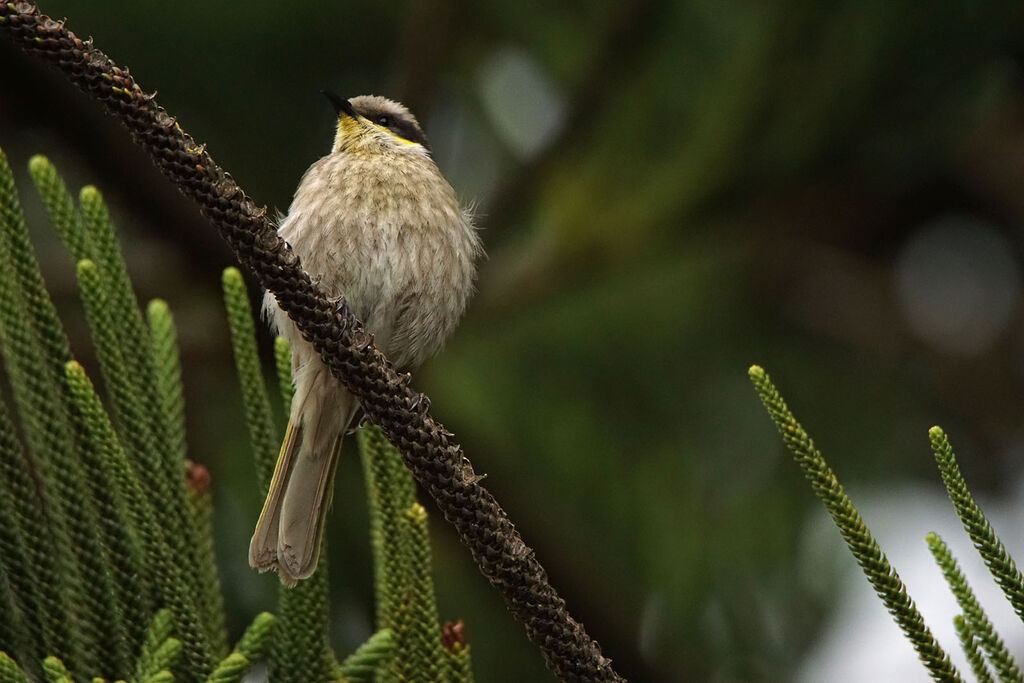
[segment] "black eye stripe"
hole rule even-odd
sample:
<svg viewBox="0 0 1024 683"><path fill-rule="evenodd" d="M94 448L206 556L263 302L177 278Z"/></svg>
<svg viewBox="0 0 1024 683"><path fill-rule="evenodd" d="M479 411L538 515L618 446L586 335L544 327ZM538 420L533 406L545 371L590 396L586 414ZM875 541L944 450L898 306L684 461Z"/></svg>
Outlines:
<svg viewBox="0 0 1024 683"><path fill-rule="evenodd" d="M424 134L417 125L401 116L396 116L391 114L371 111L357 111L359 114L375 124L388 129L396 135L411 142L418 143L429 149L429 145Z"/></svg>

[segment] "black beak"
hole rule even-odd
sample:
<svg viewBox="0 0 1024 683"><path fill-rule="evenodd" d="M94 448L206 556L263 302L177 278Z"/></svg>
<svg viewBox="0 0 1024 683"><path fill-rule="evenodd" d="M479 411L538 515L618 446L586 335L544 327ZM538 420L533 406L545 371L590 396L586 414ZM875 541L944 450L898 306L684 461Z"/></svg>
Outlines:
<svg viewBox="0 0 1024 683"><path fill-rule="evenodd" d="M354 119L358 117L358 115L348 100L340 97L334 92L326 90L321 90L321 92L330 102L334 107L338 115L346 114L347 115Z"/></svg>

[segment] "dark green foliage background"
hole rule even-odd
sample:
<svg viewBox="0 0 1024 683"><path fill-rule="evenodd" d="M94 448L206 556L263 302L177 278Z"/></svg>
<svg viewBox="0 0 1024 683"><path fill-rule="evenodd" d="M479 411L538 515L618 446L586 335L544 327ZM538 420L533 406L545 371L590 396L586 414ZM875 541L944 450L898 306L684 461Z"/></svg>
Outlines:
<svg viewBox="0 0 1024 683"><path fill-rule="evenodd" d="M994 487L1021 471L1009 454L1024 411L1021 326L1015 323L983 354L963 358L933 348L911 336L893 297L893 260L911 232L936 216L964 212L996 223L1020 254L1024 196L1018 159L1024 148L1021 9L1017 3L815 2L660 2L528 5L502 0L475 2L324 3L313 11L271 1L182 4L54 1L42 5L130 69L254 197L284 211L302 171L328 148L333 117L317 90L391 95L408 103L424 122L439 162L465 200L476 199L487 252L477 297L458 335L415 379L534 548L577 615L631 680L785 680L829 607L796 580L795 542L805 515L821 513L748 388L746 367L760 362L785 386L787 398L854 495L877 482L917 477L939 488L923 435L936 422L955 434L974 489ZM216 236L92 103L0 42L0 141L16 168L36 152L47 154L74 186L95 182L111 203L141 300L164 296L175 311L182 341L190 453L213 473L219 555L234 639L257 612L273 605L274 582L247 569L244 551L259 504L218 289L220 270L231 261ZM465 617L479 680L546 680L541 660L447 529L437 519L432 526L441 618ZM330 543L336 647L348 652L370 635L373 615L368 525L355 449L339 472ZM564 98L566 123L539 155L522 157L506 142L480 86L497 58L524 55ZM80 358L91 361L75 300L73 268L51 234L40 234L43 266ZM32 226L42 209L24 193ZM536 101L526 88L510 100Z"/></svg>

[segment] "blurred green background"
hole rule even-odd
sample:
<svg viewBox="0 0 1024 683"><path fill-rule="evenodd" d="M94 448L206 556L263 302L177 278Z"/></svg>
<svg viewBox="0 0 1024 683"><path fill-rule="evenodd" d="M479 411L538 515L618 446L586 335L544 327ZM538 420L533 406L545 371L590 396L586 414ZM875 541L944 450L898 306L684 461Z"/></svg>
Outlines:
<svg viewBox="0 0 1024 683"><path fill-rule="evenodd" d="M414 377L550 573L553 582L623 674L636 681L772 681L790 678L830 612L833 585L854 560L828 562L802 540L808 522L823 515L757 402L745 376L751 362L765 365L855 498L907 481L938 488L925 431L938 422L952 435L972 486L997 495L1023 474L1024 332L1020 309L1024 206L1024 12L1018 2L806 1L570 2L524 3L510 0L323 3L315 8L268 1L190 3L49 1L41 6L131 70L256 200L285 211L302 171L329 149L334 115L318 90L384 94L407 103L424 123L440 167L476 212L488 254L470 312L445 351ZM141 297L166 297L181 327L191 456L212 470L221 568L235 632L273 601L275 579L248 569L246 547L259 507L219 292L219 272L233 261L213 231L95 104L0 41L0 143L17 168L35 152L49 155L75 188L95 182L110 200ZM481 681L550 680L539 657L444 522L433 520L441 618L463 617ZM342 462L329 532L336 650L346 653L370 634L372 587L361 473L351 452ZM33 200L26 202L50 285L87 366L92 358L75 294L72 266Z"/></svg>

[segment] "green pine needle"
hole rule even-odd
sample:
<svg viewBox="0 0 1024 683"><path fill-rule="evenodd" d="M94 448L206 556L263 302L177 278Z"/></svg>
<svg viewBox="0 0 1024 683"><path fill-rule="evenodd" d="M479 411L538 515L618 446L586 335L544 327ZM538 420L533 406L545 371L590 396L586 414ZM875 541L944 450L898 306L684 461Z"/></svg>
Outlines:
<svg viewBox="0 0 1024 683"><path fill-rule="evenodd" d="M941 569L974 636L984 649L1002 683L1024 683L1021 672L978 601L945 542L936 533L929 533L926 538L930 550Z"/></svg>
<svg viewBox="0 0 1024 683"><path fill-rule="evenodd" d="M52 224L76 263L82 259L91 258L93 254L87 233L82 222L82 218L66 185L51 162L45 156L37 155L30 159L29 170L45 210Z"/></svg>
<svg viewBox="0 0 1024 683"><path fill-rule="evenodd" d="M402 655L394 658L399 680L425 679L433 681L442 680L446 672L446 658L441 644L439 620L431 575L432 568L426 510L420 503L414 503L403 513L407 536L405 564L406 568L406 581L402 595L399 624L395 626L396 651Z"/></svg>
<svg viewBox="0 0 1024 683"><path fill-rule="evenodd" d="M89 449L84 450L84 457L97 459L98 481L94 482L94 491L99 505L108 543L116 557L126 602L124 609L131 623L145 623L151 611L153 589L149 586L160 574L158 566L147 557L144 539L154 525L151 520L152 511L98 395L81 365L71 360L66 366L66 382L74 404L78 429ZM141 640L132 637L133 649ZM142 580L146 576L151 577L148 582Z"/></svg>
<svg viewBox="0 0 1024 683"><path fill-rule="evenodd" d="M6 576L10 591L4 591L17 597L17 604L10 604L6 613L11 631L22 634L17 639L17 646L12 642L5 641L22 661L40 662L59 635L51 629L51 623L47 616L50 610L60 611L60 597L52 586L40 583L36 574L37 566L34 562L37 544L32 539L46 538L37 493L31 469L7 412L6 405L0 400L0 549L0 572Z"/></svg>
<svg viewBox="0 0 1024 683"><path fill-rule="evenodd" d="M151 345L151 358L144 371L152 370L155 382L150 392L162 418L153 428L165 438L165 458L172 464L169 471L180 471L187 455L184 402L177 334L172 313L164 300L154 299L147 306L148 331L147 336ZM186 544L195 550L192 560L197 569L196 586L201 595L198 603L202 609L202 620L209 638L211 649L215 656L223 656L228 649L223 598L213 550L212 503L208 492L197 497L191 488L187 493L191 519L185 526L190 533L195 532L195 543Z"/></svg>
<svg viewBox="0 0 1024 683"><path fill-rule="evenodd" d="M398 451L387 440L379 428L368 424L357 432L366 482L371 521L371 539L374 557L378 629L390 629L396 652L402 654L393 658L382 675L388 679L405 680L412 676L422 676L427 680L443 680L447 666L447 658L441 644L436 602L431 575L431 563L426 510L415 501L415 484Z"/></svg>
<svg viewBox="0 0 1024 683"><path fill-rule="evenodd" d="M35 571L34 575L46 597L47 607L39 616L46 639L43 652L55 653L76 668L85 661L85 640L75 627L85 600L79 564L71 551L72 545L66 524L69 508L78 500L77 491L61 490L56 473L73 464L71 433L66 417L60 387L52 372L57 355L64 354L64 362L71 356L59 348L58 334L47 321L56 318L52 303L46 293L26 228L12 174L5 155L0 150L0 239L6 247L0 250L0 339L7 371L29 452L38 475L38 520L52 544L30 544L29 551ZM69 605L76 613L66 614Z"/></svg>
<svg viewBox="0 0 1024 683"><path fill-rule="evenodd" d="M291 355L289 342L282 336L277 336L274 341L274 347L275 363L280 394L284 405L286 409L290 406L294 393L294 383L292 378Z"/></svg>
<svg viewBox="0 0 1024 683"><path fill-rule="evenodd" d="M192 568L199 565L200 536L188 511L184 460L178 444L171 441L175 428L161 409L161 389L154 364L150 332L142 318L107 208L98 190L86 186L80 194L82 216L93 247L94 259L81 261L78 268L80 288L104 375L113 398L116 417L127 442L129 455L136 461L147 488L158 493L162 500L176 503L167 507L168 540L183 563ZM214 655L222 655L228 649L221 622L204 619L204 639ZM194 597L204 594L203 571L189 571L182 574Z"/></svg>
<svg viewBox="0 0 1024 683"><path fill-rule="evenodd" d="M237 268L231 267L223 271L222 282L235 362L240 382L248 429L257 467L257 473L261 492L266 495L276 462L281 437L275 426L257 349L255 328L249 299L241 273Z"/></svg>
<svg viewBox="0 0 1024 683"><path fill-rule="evenodd" d="M751 366L749 376L761 401L778 428L784 442L810 482L815 495L822 501L869 581L918 654L933 679L937 681L962 681L961 676L931 633L898 575L892 567L865 525L861 516L815 445L791 412L764 370L758 366Z"/></svg>
<svg viewBox="0 0 1024 683"><path fill-rule="evenodd" d="M173 669L181 658L183 649L180 641L172 635L176 626L174 613L168 609L161 609L154 617L151 623L148 635L138 659L134 679L139 680L148 680L152 677L158 675L164 670Z"/></svg>
<svg viewBox="0 0 1024 683"><path fill-rule="evenodd" d="M133 464L148 489L158 493L164 500L172 500L169 486L161 475L160 456L151 422L146 416L143 403L130 376L130 371L124 356L124 347L110 302L110 294L97 265L91 259L78 262L77 271L82 300L102 371L113 406L115 418Z"/></svg>
<svg viewBox="0 0 1024 683"><path fill-rule="evenodd" d="M325 543L321 550L320 564L313 575L293 588L279 586L277 616L277 635L272 641L270 656L270 680L286 683L303 683L307 681L328 680L336 664L327 642L327 629L329 621L328 575Z"/></svg>
<svg viewBox="0 0 1024 683"><path fill-rule="evenodd" d="M376 604L378 629L395 629L404 594L408 537L406 524L401 516L414 502L414 485L404 480L412 477L402 463L400 457L377 426L368 424L357 432L360 453L366 484L371 526L371 540L374 562Z"/></svg>
<svg viewBox="0 0 1024 683"><path fill-rule="evenodd" d="M129 376L130 370L125 360L115 311L109 306L110 293L95 262L85 260L78 263L78 279L84 307L108 390L112 398L119 424L119 432L135 473L139 477L144 496L155 496L163 513L157 522L155 513L151 517L156 529L143 522L151 541L148 551L159 556L162 578L171 580L160 585L163 604L174 607L179 619L189 621L202 618L196 602L202 595L198 556L199 536L189 512L185 480L185 464L181 462L176 477L172 478L166 466L168 462L158 446L153 421L145 414L145 405ZM210 671L215 663L210 629L204 624L202 629L182 631L181 637L186 640L186 654L191 668L198 671Z"/></svg>
<svg viewBox="0 0 1024 683"><path fill-rule="evenodd" d="M144 679L143 683L172 683L176 680L174 674L169 670L162 670L152 674Z"/></svg>
<svg viewBox="0 0 1024 683"><path fill-rule="evenodd" d="M12 659L4 652L0 651L0 683L31 683L31 680L24 670Z"/></svg>
<svg viewBox="0 0 1024 683"><path fill-rule="evenodd" d="M232 652L218 664L216 668L207 679L207 683L236 683L241 680L251 667L252 662L242 654L238 652Z"/></svg>
<svg viewBox="0 0 1024 683"><path fill-rule="evenodd" d="M176 461L184 461L186 457L186 444L185 413L177 332L172 314L167 303L160 299L154 299L147 305L147 316L152 344L152 353L158 397L159 410L165 417L165 423L168 429L168 448Z"/></svg>
<svg viewBox="0 0 1024 683"><path fill-rule="evenodd" d="M375 680L375 672L393 657L394 649L394 642L392 632L388 629L381 629L375 633L354 652L349 655L340 665L336 676L356 683L369 682Z"/></svg>
<svg viewBox="0 0 1024 683"><path fill-rule="evenodd" d="M150 623L149 628L138 659L134 678L141 678L157 671L160 667L156 665L156 653L160 647L174 632L175 621L173 612L169 609L161 609L153 617Z"/></svg>
<svg viewBox="0 0 1024 683"><path fill-rule="evenodd" d="M426 511L415 500L415 484L397 452L374 427L360 435L375 512L375 554L388 564L377 576L381 624L395 623L398 631L382 629L340 666L327 643L328 585L325 565L295 589L281 588L277 617L260 613L228 656L221 595L212 548L212 502L196 465L186 486L186 439L180 361L173 319L165 301L152 301L142 317L106 204L96 187L83 188L77 205L50 161L34 156L29 169L49 217L75 261L83 304L110 399L109 415L82 366L72 359L66 335L48 295L27 233L9 165L0 151L0 236L7 248L0 251L0 341L25 439L25 448L0 402L0 572L6 577L2 597L4 639L31 668L26 674L10 656L0 652L0 683L77 680L68 671L107 674L93 683L131 674L132 681L170 683L180 662L183 678L239 682L255 660L266 659L272 680L288 682L371 677L394 655L398 641L408 643L403 678L471 680L467 648L459 644L449 653L441 645L433 587ZM281 439L270 409L249 297L238 269L227 269L222 280L248 425L262 488L267 489ZM274 343L277 386L287 408L294 392L288 343L280 337ZM455 675L457 659L465 665L464 676Z"/></svg>
<svg viewBox="0 0 1024 683"><path fill-rule="evenodd" d="M962 615L957 615L954 619L954 625L960 644L978 683L994 683L982 652L979 639L966 618Z"/></svg>
<svg viewBox="0 0 1024 683"><path fill-rule="evenodd" d="M454 643L451 648L445 650L448 663L448 678L451 683L473 683L474 679L471 666L470 645L461 643Z"/></svg>
<svg viewBox="0 0 1024 683"><path fill-rule="evenodd" d="M222 657L228 649L224 601L217 569L214 541L213 504L208 471L202 466L189 462L188 467L188 503L190 514L199 537L197 549L198 562L195 566L199 581L201 594L197 602L200 612L201 620L210 636L211 648L215 657Z"/></svg>
<svg viewBox="0 0 1024 683"><path fill-rule="evenodd" d="M186 443L184 402L177 334L172 314L166 302L157 298L147 305L147 315L151 348L151 363L155 379L155 401L163 418L162 423L156 430L166 432L166 455L178 470L186 460L187 449ZM191 522L188 526L195 529L197 535L195 562L200 597L198 601L213 653L221 657L228 651L224 606L213 546L212 501L208 491L198 492L188 486L187 493Z"/></svg>
<svg viewBox="0 0 1024 683"><path fill-rule="evenodd" d="M326 680L334 664L326 639L328 616L328 587L325 554L321 548L321 563L314 575L294 588L279 587L278 626L279 636L273 640L270 657L270 676L272 680L284 682ZM235 361L241 387L252 448L255 456L260 489L265 497L273 473L282 436L275 426L257 348L255 327L248 294L240 270L232 267L223 271L222 282ZM278 347L274 352L278 365L278 383L282 386L281 351Z"/></svg>
<svg viewBox="0 0 1024 683"><path fill-rule="evenodd" d="M43 671L47 681L50 683L75 683L64 663L58 658L54 656L47 656L43 662Z"/></svg>
<svg viewBox="0 0 1024 683"><path fill-rule="evenodd" d="M95 516L87 521L96 531L99 548L97 554L100 576L95 579L97 588L103 588L102 602L96 615L105 638L106 661L112 666L105 672L123 676L130 672L134 653L142 639L144 626L151 609L151 598L141 583L144 572L143 552L131 511L131 506L118 482L118 472L126 466L121 448L110 428L106 415L81 365L71 360L66 366L66 383L74 406L73 417L79 437L81 460L89 487L89 498L95 505Z"/></svg>
<svg viewBox="0 0 1024 683"><path fill-rule="evenodd" d="M952 448L946 435L941 428L934 426L929 431L931 445L945 486L963 525L1004 594L1020 618L1024 621L1024 578L969 491L957 464Z"/></svg>
<svg viewBox="0 0 1024 683"><path fill-rule="evenodd" d="M240 653L250 660L254 661L263 657L269 646L275 630L276 618L268 612L259 613L243 634L234 650Z"/></svg>
<svg viewBox="0 0 1024 683"><path fill-rule="evenodd" d="M164 477L170 490L180 485L184 454L170 453L168 448L179 447L178 443L169 441L173 428L167 421L169 416L161 410L160 394L152 350L153 346L149 329L143 319L117 239L115 229L102 195L95 187L87 186L80 191L81 214L92 245L92 260L98 273L98 279L102 283L109 322L113 327L121 344L121 359L126 369L124 380L131 383L133 392L141 405L139 411L154 439L152 447Z"/></svg>

